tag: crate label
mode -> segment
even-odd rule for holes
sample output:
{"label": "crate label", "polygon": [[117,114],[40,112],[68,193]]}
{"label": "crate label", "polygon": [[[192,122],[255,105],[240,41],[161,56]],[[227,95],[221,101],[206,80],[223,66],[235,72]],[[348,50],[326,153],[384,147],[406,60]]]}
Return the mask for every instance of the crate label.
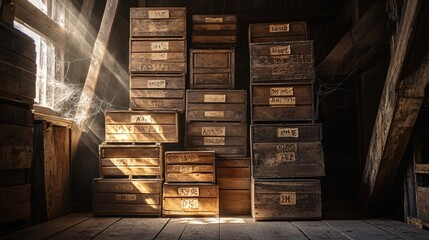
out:
{"label": "crate label", "polygon": [[148,13],[148,18],[151,19],[162,19],[169,18],[169,10],[149,10]]}
{"label": "crate label", "polygon": [[299,129],[297,128],[277,128],[277,137],[281,138],[282,137],[289,137],[298,138],[299,136]]}
{"label": "crate label", "polygon": [[165,92],[163,91],[151,91],[147,93],[147,96],[150,97],[158,97],[165,98],[166,96]]}
{"label": "crate label", "polygon": [[136,160],[135,159],[123,158],[119,158],[115,159],[112,159],[111,161],[114,165],[119,166],[134,165],[136,164]]}
{"label": "crate label", "polygon": [[166,88],[166,81],[164,80],[148,80],[147,83],[147,88]]}
{"label": "crate label", "polygon": [[294,88],[292,87],[285,87],[283,88],[270,88],[270,96],[293,96],[294,94]]}
{"label": "crate label", "polygon": [[190,197],[199,196],[199,188],[197,187],[179,187],[178,190],[178,194],[179,196],[183,196]]}
{"label": "crate label", "polygon": [[281,192],[280,195],[280,205],[296,205],[296,192]]}
{"label": "crate label", "polygon": [[225,115],[224,111],[205,111],[204,114],[205,117],[221,117],[221,118],[225,117]]}
{"label": "crate label", "polygon": [[290,30],[290,26],[287,22],[287,24],[273,24],[269,25],[269,32],[272,33],[285,32],[289,32]]}
{"label": "crate label", "polygon": [[225,145],[225,138],[223,137],[204,137],[204,145]]}
{"label": "crate label", "polygon": [[202,136],[225,136],[226,134],[226,128],[224,127],[202,127],[202,133],[201,131]]}
{"label": "crate label", "polygon": [[296,98],[294,97],[271,97],[273,98],[269,98],[269,105],[295,105],[296,103]]}
{"label": "crate label", "polygon": [[151,106],[159,107],[163,107],[164,106],[164,102],[161,100],[151,100]]}
{"label": "crate label", "polygon": [[295,161],[296,159],[295,152],[279,152],[281,153],[276,153],[276,158],[279,164],[283,163],[284,162],[288,162]]}
{"label": "crate label", "polygon": [[297,150],[297,143],[277,143],[276,148],[279,151],[291,151],[296,152]]}
{"label": "crate label", "polygon": [[180,199],[181,208],[184,209],[198,209],[199,207],[199,202],[198,198],[186,198],[184,199]]}
{"label": "crate label", "polygon": [[150,126],[141,126],[142,131],[140,132],[147,133],[161,133],[162,131],[161,132],[161,127],[159,126],[154,126],[148,125]]}
{"label": "crate label", "polygon": [[275,55],[273,56],[280,55],[290,55],[291,53],[290,45],[286,45],[288,46],[280,46],[270,47],[270,55]]}
{"label": "crate label", "polygon": [[152,116],[150,115],[131,115],[131,123],[152,123]]}
{"label": "crate label", "polygon": [[193,162],[198,161],[198,155],[194,154],[167,154],[166,156],[167,160],[172,161],[189,162]]}
{"label": "crate label", "polygon": [[168,58],[168,53],[151,53],[151,60],[167,60]]}
{"label": "crate label", "polygon": [[225,103],[226,101],[226,95],[212,95],[204,94],[204,102],[207,103],[205,102],[220,103]]}
{"label": "crate label", "polygon": [[193,172],[193,168],[194,167],[190,166],[184,165],[186,166],[180,165],[179,172],[182,173],[189,173]]}
{"label": "crate label", "polygon": [[160,51],[169,50],[169,42],[151,42],[151,50],[154,51]]}
{"label": "crate label", "polygon": [[134,126],[126,125],[116,125],[118,126],[112,125],[114,126],[111,126],[113,134],[114,133],[134,133],[135,131],[135,130]]}
{"label": "crate label", "polygon": [[116,197],[116,201],[136,201],[137,197],[135,194],[116,194],[115,199]]}
{"label": "crate label", "polygon": [[221,28],[221,26],[217,24],[211,24],[213,25],[208,25],[204,28],[207,28],[205,29],[211,31],[216,30],[220,30]]}
{"label": "crate label", "polygon": [[223,18],[217,17],[206,17],[205,19],[205,23],[223,23]]}

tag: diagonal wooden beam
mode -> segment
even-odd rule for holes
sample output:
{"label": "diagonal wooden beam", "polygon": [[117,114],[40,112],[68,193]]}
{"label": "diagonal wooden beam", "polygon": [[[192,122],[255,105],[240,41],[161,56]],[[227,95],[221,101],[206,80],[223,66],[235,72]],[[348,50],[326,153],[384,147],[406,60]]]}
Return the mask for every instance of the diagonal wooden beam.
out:
{"label": "diagonal wooden beam", "polygon": [[[368,152],[360,186],[360,203],[363,210],[371,210],[385,200],[386,195],[390,190],[405,148],[408,142],[410,131],[414,124],[419,109],[421,104],[421,93],[401,96],[402,92],[409,92],[408,89],[413,85],[419,83],[424,84],[423,72],[427,70],[426,61],[423,61],[419,69],[412,77],[401,81],[400,77],[411,45],[413,32],[416,27],[420,9],[422,4],[422,0],[409,0],[404,2],[404,7],[396,37],[394,39],[390,63],[383,90]],[[396,89],[403,83],[401,93]]]}

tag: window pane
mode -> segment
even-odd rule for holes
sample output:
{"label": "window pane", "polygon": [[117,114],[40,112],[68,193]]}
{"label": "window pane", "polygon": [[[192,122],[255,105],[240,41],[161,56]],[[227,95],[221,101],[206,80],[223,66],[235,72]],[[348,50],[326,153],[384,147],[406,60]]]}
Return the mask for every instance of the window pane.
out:
{"label": "window pane", "polygon": [[47,0],[27,0],[31,3],[38,8],[43,12],[48,15],[48,9]]}

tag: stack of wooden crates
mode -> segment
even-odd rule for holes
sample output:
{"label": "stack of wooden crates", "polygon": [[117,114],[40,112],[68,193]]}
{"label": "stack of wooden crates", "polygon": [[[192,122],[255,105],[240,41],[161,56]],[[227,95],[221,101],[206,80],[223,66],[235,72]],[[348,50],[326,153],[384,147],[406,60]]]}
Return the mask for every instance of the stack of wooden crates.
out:
{"label": "stack of wooden crates", "polygon": [[103,179],[95,179],[93,186],[93,212],[97,215],[150,215],[161,216],[163,173],[164,164],[163,157],[163,143],[179,143],[178,123],[179,113],[184,111],[185,84],[185,76],[187,69],[186,44],[186,8],[131,8],[130,13],[130,48],[129,61],[130,83],[130,111],[107,111],[105,116],[106,124],[105,128],[106,134],[105,143],[100,146],[100,173]]}
{"label": "stack of wooden crates", "polygon": [[320,181],[312,178],[324,176],[324,164],[321,140],[321,124],[315,124],[315,116],[313,94],[313,84],[315,77],[315,71],[312,41],[307,40],[307,28],[305,22],[292,22],[290,23],[276,23],[250,24],[249,29],[251,114],[251,131],[252,183],[252,215],[256,220],[305,219],[314,219],[321,218],[321,188]]}
{"label": "stack of wooden crates", "polygon": [[0,229],[3,224],[15,221],[29,219],[31,215],[31,187],[29,178],[33,155],[33,115],[32,111],[35,95],[36,83],[36,55],[34,41],[26,35],[15,29],[11,26],[0,23],[0,108],[3,110],[0,116]]}

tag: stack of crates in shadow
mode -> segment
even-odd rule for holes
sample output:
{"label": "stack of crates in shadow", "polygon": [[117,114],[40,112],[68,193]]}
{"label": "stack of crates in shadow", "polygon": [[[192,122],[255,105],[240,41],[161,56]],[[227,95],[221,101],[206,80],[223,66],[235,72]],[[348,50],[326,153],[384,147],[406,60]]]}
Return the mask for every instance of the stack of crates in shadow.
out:
{"label": "stack of crates in shadow", "polygon": [[325,175],[322,145],[321,125],[315,123],[314,95],[313,85],[315,78],[315,69],[313,47],[313,42],[307,39],[307,28],[305,22],[291,22],[289,23],[273,23],[249,24],[250,78],[250,99],[251,117],[250,138],[252,165],[252,216],[257,220],[273,220],[316,219],[321,218],[321,187],[320,182],[317,178]]}

